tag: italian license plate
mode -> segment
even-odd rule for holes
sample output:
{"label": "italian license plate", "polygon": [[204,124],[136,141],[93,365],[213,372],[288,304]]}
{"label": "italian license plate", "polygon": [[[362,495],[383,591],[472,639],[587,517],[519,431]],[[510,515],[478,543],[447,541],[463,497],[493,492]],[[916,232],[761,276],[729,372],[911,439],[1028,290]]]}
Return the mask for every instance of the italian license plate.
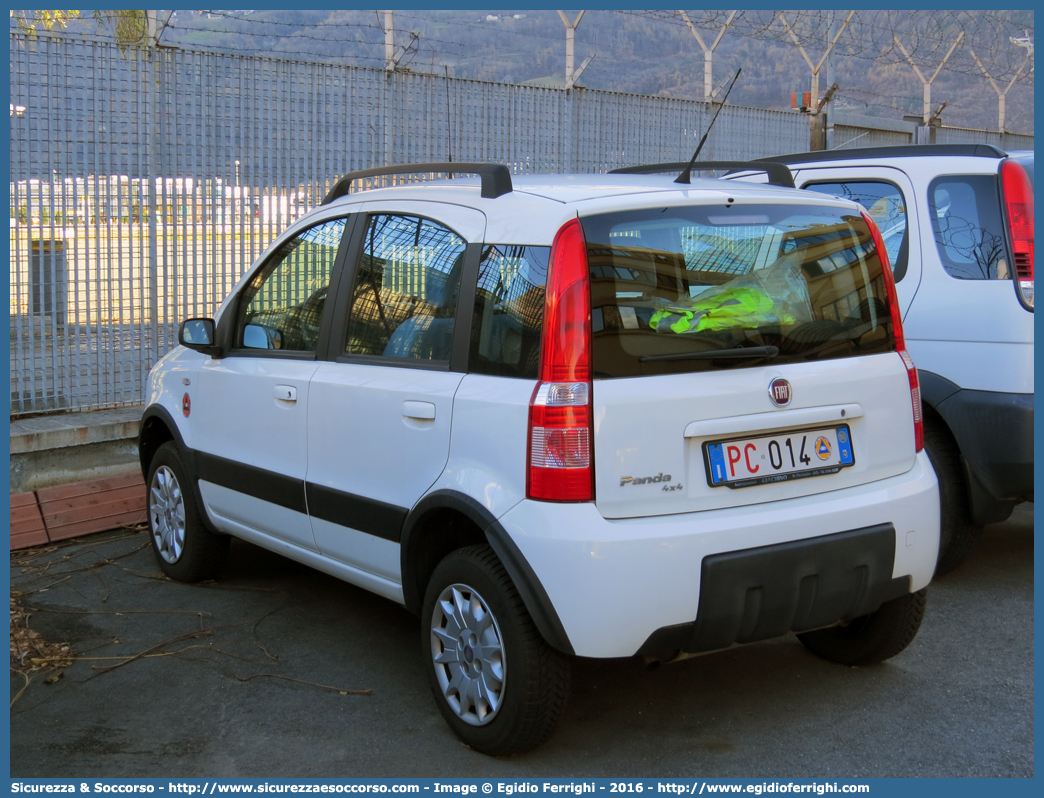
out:
{"label": "italian license plate", "polygon": [[763,436],[704,443],[704,450],[709,485],[713,487],[726,486],[734,489],[838,473],[841,469],[855,464],[849,426],[837,426],[773,434]]}

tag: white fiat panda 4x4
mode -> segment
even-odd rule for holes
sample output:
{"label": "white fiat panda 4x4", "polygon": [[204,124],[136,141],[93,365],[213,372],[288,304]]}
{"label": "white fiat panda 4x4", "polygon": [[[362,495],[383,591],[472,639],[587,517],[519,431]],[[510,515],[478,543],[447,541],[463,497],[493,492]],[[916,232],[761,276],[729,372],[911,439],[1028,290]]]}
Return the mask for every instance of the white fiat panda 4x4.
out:
{"label": "white fiat panda 4x4", "polygon": [[[918,632],[940,542],[937,478],[923,450],[918,372],[905,349],[893,278],[879,230],[855,202],[792,188],[789,170],[769,165],[770,186],[644,173],[512,177],[504,165],[457,163],[365,170],[343,177],[324,202],[275,240],[211,319],[184,320],[180,341],[151,371],[140,442],[152,540],[159,565],[171,578],[188,581],[215,576],[233,535],[385,596],[419,615],[425,666],[438,707],[456,734],[476,750],[501,755],[533,747],[550,735],[562,714],[569,687],[569,656],[676,659],[794,633],[813,653],[844,664],[876,663],[902,651]],[[348,193],[351,183],[391,173],[477,173],[481,179],[436,180]],[[673,164],[631,171],[663,172]]]}

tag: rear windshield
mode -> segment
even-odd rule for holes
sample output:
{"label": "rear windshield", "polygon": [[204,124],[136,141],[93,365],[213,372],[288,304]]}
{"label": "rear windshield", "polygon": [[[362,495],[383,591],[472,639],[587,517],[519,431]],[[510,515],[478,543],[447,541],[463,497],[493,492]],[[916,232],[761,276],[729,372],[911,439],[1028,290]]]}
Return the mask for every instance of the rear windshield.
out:
{"label": "rear windshield", "polygon": [[581,218],[588,245],[592,299],[593,367],[596,379],[728,369],[867,355],[894,350],[891,316],[882,270],[869,230],[859,214],[826,207],[790,205],[650,208]]}

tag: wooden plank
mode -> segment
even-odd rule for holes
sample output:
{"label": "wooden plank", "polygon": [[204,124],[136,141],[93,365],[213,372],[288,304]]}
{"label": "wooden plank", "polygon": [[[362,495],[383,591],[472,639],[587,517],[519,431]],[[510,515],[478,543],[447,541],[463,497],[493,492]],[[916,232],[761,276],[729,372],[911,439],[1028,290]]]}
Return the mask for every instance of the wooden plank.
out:
{"label": "wooden plank", "polygon": [[117,498],[112,501],[104,501],[107,495],[102,495],[98,501],[71,508],[52,505],[42,507],[43,518],[48,529],[52,531],[57,528],[69,523],[76,523],[94,518],[101,518],[135,512],[141,514],[144,520],[145,506],[144,494],[126,498]]}
{"label": "wooden plank", "polygon": [[40,530],[17,532],[12,528],[11,537],[11,551],[47,544],[49,540],[46,532],[41,526]]}
{"label": "wooden plank", "polygon": [[34,494],[30,492],[11,495],[11,513],[10,534],[11,550],[21,549],[44,544],[49,541],[44,523]]}
{"label": "wooden plank", "polygon": [[49,539],[55,541],[113,529],[121,526],[137,524],[146,521],[145,488],[141,473],[133,471],[112,477],[85,481],[40,489],[36,493],[41,517]]}
{"label": "wooden plank", "polygon": [[42,505],[52,501],[104,492],[116,489],[144,485],[143,479],[139,471],[135,471],[102,479],[72,483],[39,489],[37,495]]}
{"label": "wooden plank", "polygon": [[34,522],[43,527],[43,523],[40,510],[36,504],[30,506],[12,507],[10,511],[11,525],[22,523]]}
{"label": "wooden plank", "polygon": [[92,507],[108,504],[118,501],[127,501],[136,502],[144,506],[145,496],[145,489],[143,485],[123,488],[102,492],[56,500],[46,501],[41,500],[40,505],[45,519],[49,523],[52,516],[56,513],[75,510],[87,510]]}
{"label": "wooden plank", "polygon": [[51,541],[61,540],[113,529],[122,526],[144,522],[146,518],[145,509],[108,516],[91,518],[75,523],[68,524],[57,527],[48,527],[48,535]]}

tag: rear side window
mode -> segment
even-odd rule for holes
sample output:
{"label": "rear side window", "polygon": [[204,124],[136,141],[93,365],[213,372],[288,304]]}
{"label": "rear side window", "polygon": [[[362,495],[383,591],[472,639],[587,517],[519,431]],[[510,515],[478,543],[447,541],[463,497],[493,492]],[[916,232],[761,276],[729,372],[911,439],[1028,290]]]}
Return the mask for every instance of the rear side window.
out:
{"label": "rear side window", "polygon": [[419,217],[381,214],[369,218],[364,247],[353,290],[345,352],[350,355],[379,356],[409,360],[446,361],[450,355],[458,294],[466,242],[451,230],[430,220]]}
{"label": "rear side window", "polygon": [[538,376],[545,291],[550,251],[549,247],[490,245],[483,248],[475,299],[468,368],[470,372],[500,376],[534,379]]}
{"label": "rear side window", "polygon": [[972,280],[1011,279],[1005,234],[1000,211],[1000,197],[997,177],[993,175],[949,175],[936,178],[928,186],[929,208],[936,246],[943,266],[947,273],[954,278]]}
{"label": "rear side window", "polygon": [[621,377],[729,369],[875,354],[894,350],[892,323],[883,273],[868,226],[860,215],[838,208],[791,205],[691,207],[638,210],[582,218],[588,249],[591,279],[593,368],[596,377]]}
{"label": "rear side window", "polygon": [[906,274],[908,262],[909,243],[907,214],[905,198],[898,187],[887,181],[846,181],[805,184],[805,189],[849,199],[864,206],[880,230],[896,282],[900,281]]}

